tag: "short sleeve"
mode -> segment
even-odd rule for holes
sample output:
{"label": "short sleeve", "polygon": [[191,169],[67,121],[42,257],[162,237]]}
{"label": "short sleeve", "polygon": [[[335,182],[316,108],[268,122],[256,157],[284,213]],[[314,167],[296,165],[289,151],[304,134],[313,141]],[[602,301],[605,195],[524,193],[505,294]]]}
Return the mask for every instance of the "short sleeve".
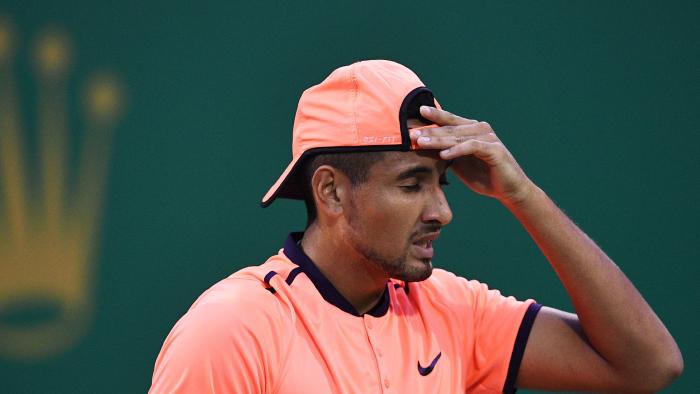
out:
{"label": "short sleeve", "polygon": [[[534,300],[520,301],[511,296],[505,297],[497,290],[488,288],[486,284],[471,280],[467,283],[474,295],[472,307],[473,311],[473,347],[471,376],[467,379],[483,386],[511,392],[513,387],[504,387],[508,377],[509,367],[514,356],[521,358],[527,338],[523,338],[522,343],[516,341],[529,306],[533,304]],[[517,365],[521,360],[516,360]],[[517,370],[513,371],[517,375]]]}
{"label": "short sleeve", "polygon": [[[539,305],[532,300],[520,301],[511,296],[505,297],[497,290],[488,288],[486,284],[456,276],[451,273],[440,270],[435,277],[440,282],[441,292],[446,298],[450,308],[455,314],[455,318],[465,334],[461,348],[466,362],[466,379],[467,392],[488,393],[512,392],[513,384],[534,317],[539,309]],[[510,386],[506,386],[507,381]]]}
{"label": "short sleeve", "polygon": [[150,393],[220,393],[224,392],[247,393],[263,393],[275,391],[270,382],[276,382],[275,373],[280,370],[281,358],[284,353],[284,337],[279,328],[285,317],[274,296],[264,289],[258,281],[229,278],[215,285],[201,296],[184,316],[175,325],[165,340],[155,365]]}

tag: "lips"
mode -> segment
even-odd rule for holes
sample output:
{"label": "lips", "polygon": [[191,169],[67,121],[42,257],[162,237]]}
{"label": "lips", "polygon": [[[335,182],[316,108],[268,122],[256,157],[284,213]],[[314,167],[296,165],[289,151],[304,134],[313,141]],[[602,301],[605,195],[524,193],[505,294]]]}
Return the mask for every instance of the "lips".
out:
{"label": "lips", "polygon": [[432,232],[424,235],[414,240],[412,247],[416,256],[417,257],[423,259],[432,259],[434,254],[433,246],[433,242],[439,235],[439,231],[437,232]]}
{"label": "lips", "polygon": [[432,247],[432,240],[429,240],[425,242],[415,242],[414,244],[425,248],[429,248]]}

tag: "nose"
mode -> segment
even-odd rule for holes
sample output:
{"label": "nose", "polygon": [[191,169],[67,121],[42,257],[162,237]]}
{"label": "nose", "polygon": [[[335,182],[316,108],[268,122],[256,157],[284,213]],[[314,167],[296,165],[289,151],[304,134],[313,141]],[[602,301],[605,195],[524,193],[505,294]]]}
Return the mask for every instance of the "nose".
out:
{"label": "nose", "polygon": [[427,203],[422,216],[422,221],[427,223],[430,222],[437,222],[444,226],[451,222],[452,218],[452,212],[444,192],[441,187],[437,187]]}

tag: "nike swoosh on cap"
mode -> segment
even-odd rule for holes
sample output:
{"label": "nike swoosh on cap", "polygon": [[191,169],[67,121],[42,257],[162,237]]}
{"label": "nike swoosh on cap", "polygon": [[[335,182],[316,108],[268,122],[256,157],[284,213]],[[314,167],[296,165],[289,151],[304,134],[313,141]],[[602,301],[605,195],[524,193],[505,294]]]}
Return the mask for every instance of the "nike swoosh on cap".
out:
{"label": "nike swoosh on cap", "polygon": [[420,361],[418,361],[417,366],[420,375],[425,376],[431,373],[441,356],[441,352],[440,352],[427,367],[423,367],[420,365]]}

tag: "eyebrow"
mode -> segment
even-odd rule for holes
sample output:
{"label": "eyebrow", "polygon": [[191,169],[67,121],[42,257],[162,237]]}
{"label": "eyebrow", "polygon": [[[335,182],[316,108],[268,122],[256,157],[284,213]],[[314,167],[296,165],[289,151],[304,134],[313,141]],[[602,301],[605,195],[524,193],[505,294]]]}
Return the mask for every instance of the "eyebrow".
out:
{"label": "eyebrow", "polygon": [[417,177],[420,175],[430,174],[433,172],[430,168],[423,166],[418,166],[409,169],[402,172],[397,176],[397,180],[403,180]]}

